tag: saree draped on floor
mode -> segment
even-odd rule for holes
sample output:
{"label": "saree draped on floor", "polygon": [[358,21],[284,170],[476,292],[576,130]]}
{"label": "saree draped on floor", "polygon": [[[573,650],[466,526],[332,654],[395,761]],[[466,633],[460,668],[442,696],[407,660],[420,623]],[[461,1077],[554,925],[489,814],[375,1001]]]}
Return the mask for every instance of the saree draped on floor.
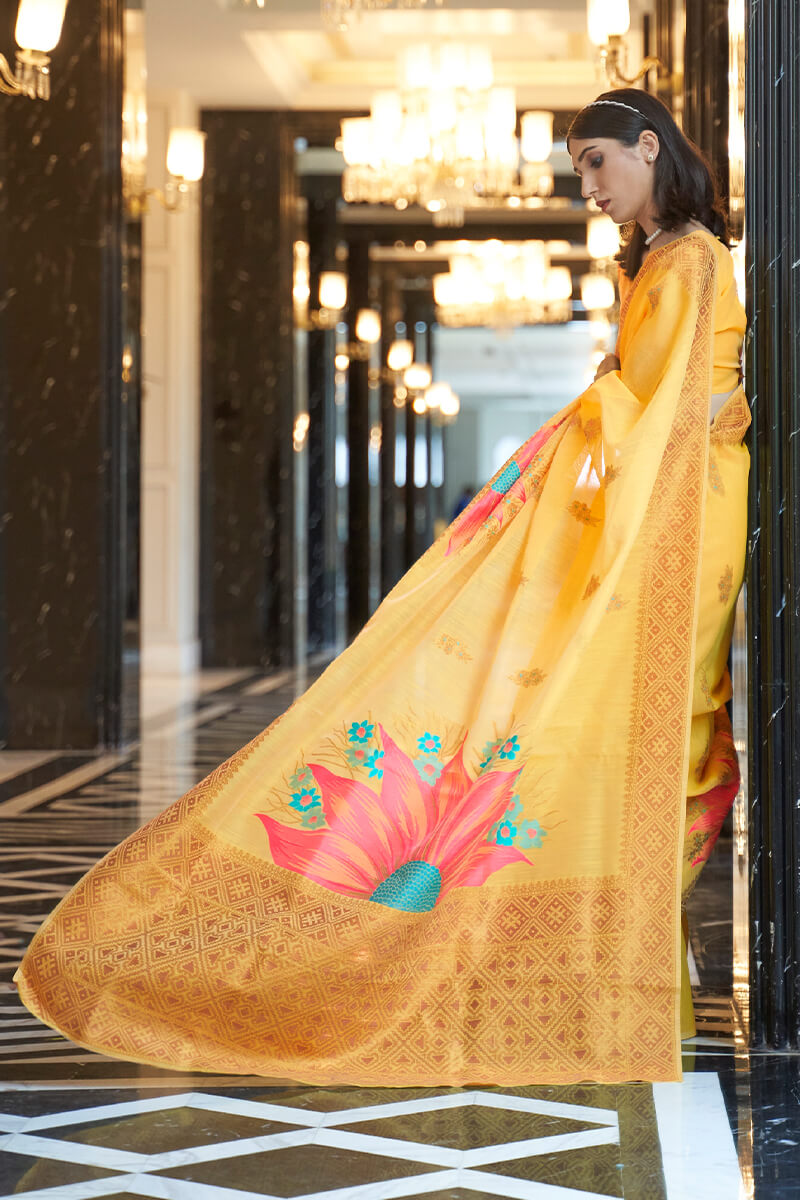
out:
{"label": "saree draped on floor", "polygon": [[[39,931],[16,978],[29,1009],[84,1046],[160,1066],[265,1075],[311,1082],[392,1085],[664,1080],[679,1078],[680,905],[684,815],[691,754],[709,771],[724,758],[719,740],[694,753],[691,738],[709,456],[708,415],[717,260],[707,235],[690,235],[649,256],[626,301],[620,337],[621,370],[604,377],[530,439],[395,588],[360,635],[286,715],[91,870]],[[741,579],[743,534],[739,511],[717,534],[731,576],[723,604],[712,586],[714,628],[727,627]],[[720,454],[716,467],[729,494],[741,497],[742,458]],[[722,413],[737,452],[748,415],[739,392]],[[731,790],[729,762],[718,778]]]}

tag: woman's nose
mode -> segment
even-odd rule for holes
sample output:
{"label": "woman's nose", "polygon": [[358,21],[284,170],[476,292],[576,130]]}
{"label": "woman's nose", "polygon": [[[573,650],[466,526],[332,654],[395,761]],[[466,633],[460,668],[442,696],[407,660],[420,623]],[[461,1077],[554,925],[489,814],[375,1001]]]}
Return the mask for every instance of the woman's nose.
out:
{"label": "woman's nose", "polygon": [[589,199],[593,194],[595,190],[594,186],[584,175],[581,182],[581,194],[584,199]]}

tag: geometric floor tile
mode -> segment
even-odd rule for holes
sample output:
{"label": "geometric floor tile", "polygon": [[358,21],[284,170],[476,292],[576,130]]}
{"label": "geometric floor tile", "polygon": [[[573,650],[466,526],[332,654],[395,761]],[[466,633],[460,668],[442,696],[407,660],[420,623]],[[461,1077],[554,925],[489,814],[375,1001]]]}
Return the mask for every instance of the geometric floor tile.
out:
{"label": "geometric floor tile", "polygon": [[431,1172],[431,1166],[391,1157],[380,1157],[353,1150],[315,1145],[306,1145],[301,1147],[278,1149],[268,1153],[248,1155],[237,1159],[235,1163],[235,1182],[232,1176],[232,1164],[227,1160],[193,1164],[158,1173],[174,1178],[256,1192],[260,1189],[269,1194],[283,1198],[304,1196],[329,1190],[331,1180],[335,1179],[337,1189],[348,1189]]}
{"label": "geometric floor tile", "polygon": [[41,1188],[50,1188],[93,1180],[118,1178],[116,1173],[100,1167],[46,1160],[24,1155],[0,1153],[0,1195],[22,1195]]}
{"label": "geometric floor tile", "polygon": [[[580,1132],[597,1126],[584,1121],[578,1121],[565,1117],[480,1108],[471,1110],[449,1109],[394,1117],[392,1121],[392,1136],[396,1138],[451,1147],[464,1150],[560,1133]],[[372,1119],[348,1127],[361,1133],[380,1135],[385,1132],[384,1122]]]}
{"label": "geometric floor tile", "polygon": [[101,1146],[150,1154],[201,1146],[276,1133],[292,1127],[260,1118],[185,1108],[170,1110],[167,1121],[163,1112],[151,1112],[121,1120],[110,1119],[104,1122],[91,1121],[78,1126],[48,1127],[48,1136],[95,1146]]}

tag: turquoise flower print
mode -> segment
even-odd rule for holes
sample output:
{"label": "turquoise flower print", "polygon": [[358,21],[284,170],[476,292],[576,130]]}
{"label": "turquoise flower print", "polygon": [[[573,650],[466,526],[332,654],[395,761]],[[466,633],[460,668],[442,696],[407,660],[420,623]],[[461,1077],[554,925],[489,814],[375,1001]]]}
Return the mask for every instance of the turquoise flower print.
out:
{"label": "turquoise flower print", "polygon": [[504,816],[511,819],[520,815],[523,811],[523,806],[519,795],[514,793]]}
{"label": "turquoise flower print", "polygon": [[543,838],[547,836],[547,831],[542,828],[538,821],[534,819],[520,822],[519,833],[519,846],[523,848],[541,848],[543,844]]}
{"label": "turquoise flower print", "polygon": [[484,769],[489,766],[492,760],[502,744],[500,740],[487,742],[482,751],[482,760],[479,768]]}
{"label": "turquoise flower print", "polygon": [[438,754],[442,747],[441,738],[436,735],[427,732],[417,739],[418,747],[423,754]]}
{"label": "turquoise flower print", "polygon": [[314,787],[315,781],[313,773],[308,766],[301,766],[290,778],[290,786],[295,789],[306,788]]}
{"label": "turquoise flower print", "polygon": [[518,464],[515,460],[511,460],[506,466],[492,485],[492,489],[496,494],[505,495],[509,490],[521,477],[521,472]]}
{"label": "turquoise flower print", "polygon": [[352,722],[347,734],[349,742],[353,743],[366,744],[374,734],[374,724],[371,724],[366,721]]}
{"label": "turquoise flower print", "polygon": [[367,757],[365,764],[369,772],[369,778],[375,778],[382,779],[383,775],[383,770],[380,764],[384,757],[384,751],[375,749]]}
{"label": "turquoise flower print", "polygon": [[312,808],[321,806],[321,797],[316,788],[303,788],[292,794],[292,798],[289,803],[291,807],[300,812],[305,812]]}
{"label": "turquoise flower print", "polygon": [[352,767],[362,767],[366,766],[370,751],[368,746],[356,744],[347,748],[345,753],[348,764]]}
{"label": "turquoise flower print", "polygon": [[517,835],[517,827],[508,818],[504,817],[498,824],[494,839],[496,845],[508,846],[512,845]]}
{"label": "turquoise flower print", "polygon": [[520,749],[519,741],[516,734],[501,744],[499,750],[500,758],[506,760],[514,760]]}
{"label": "turquoise flower print", "polygon": [[418,756],[413,762],[416,769],[421,778],[429,784],[433,784],[437,782],[442,772],[443,766],[439,758],[432,754]]}
{"label": "turquoise flower print", "polygon": [[303,828],[316,829],[323,828],[326,824],[326,819],[321,809],[319,810],[313,810],[303,813],[302,818],[302,824]]}

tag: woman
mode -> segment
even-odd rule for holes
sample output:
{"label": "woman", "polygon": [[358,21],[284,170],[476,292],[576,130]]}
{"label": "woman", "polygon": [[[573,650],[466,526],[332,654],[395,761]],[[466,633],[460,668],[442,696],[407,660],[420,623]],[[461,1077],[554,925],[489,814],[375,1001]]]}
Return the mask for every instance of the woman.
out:
{"label": "woman", "polygon": [[402,1085],[676,1079],[680,1074],[681,895],[706,856],[736,789],[736,765],[724,705],[730,690],[724,665],[743,565],[747,455],[740,443],[749,418],[737,373],[743,321],[710,174],[661,104],[638,90],[607,93],[579,113],[567,139],[584,191],[630,232],[621,259],[625,289],[618,354],[585,392],[531,438],[395,588],[354,643],[286,715],[91,871],[38,933],[17,975],[22,997],[36,1014],[88,1047],[162,1066],[287,1077],[309,1082]]}

